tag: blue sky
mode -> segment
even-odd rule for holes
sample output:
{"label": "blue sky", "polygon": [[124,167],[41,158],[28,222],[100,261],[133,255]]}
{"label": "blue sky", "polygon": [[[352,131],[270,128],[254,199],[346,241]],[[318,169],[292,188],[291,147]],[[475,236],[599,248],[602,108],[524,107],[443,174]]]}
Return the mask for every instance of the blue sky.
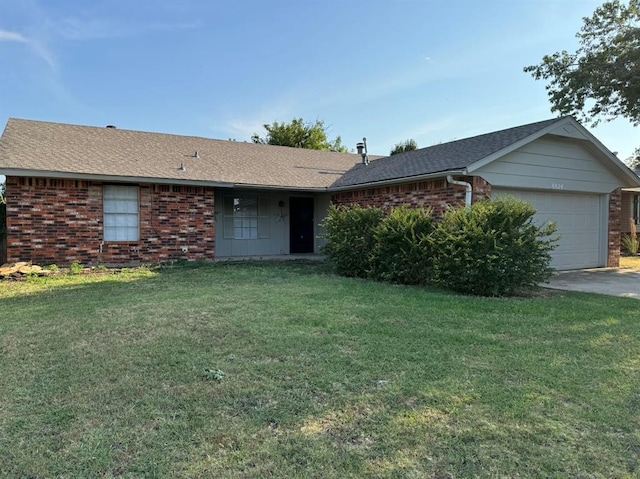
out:
{"label": "blue sky", "polygon": [[[602,1],[578,0],[489,0],[485,1],[373,0],[237,0],[137,0],[0,0],[0,129],[10,117],[99,126],[114,124],[120,128],[249,141],[253,132],[264,134],[261,124],[301,117],[308,121],[324,120],[331,138],[341,134],[344,144],[352,148],[366,135],[370,153],[387,154],[396,143],[412,137],[421,147],[553,117],[543,84],[522,71],[523,66],[539,63],[543,55],[564,49],[574,51],[582,16],[589,16]],[[632,125],[624,119],[589,128],[605,145],[625,159],[640,142]]]}

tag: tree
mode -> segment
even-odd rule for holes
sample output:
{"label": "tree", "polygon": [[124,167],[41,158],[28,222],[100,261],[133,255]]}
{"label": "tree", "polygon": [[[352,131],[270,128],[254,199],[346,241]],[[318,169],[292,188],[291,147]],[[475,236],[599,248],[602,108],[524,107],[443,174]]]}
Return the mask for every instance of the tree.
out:
{"label": "tree", "polygon": [[408,139],[403,142],[396,144],[390,152],[390,156],[406,152],[412,151],[418,149],[418,146],[416,141],[412,139]]}
{"label": "tree", "polygon": [[324,150],[342,152],[348,152],[348,149],[343,145],[340,135],[332,142],[328,141],[326,128],[323,121],[317,120],[313,123],[305,123],[302,118],[295,118],[289,123],[275,121],[270,125],[265,123],[263,126],[267,132],[264,138],[255,133],[251,138],[254,143],[284,146],[318,150]]}
{"label": "tree", "polygon": [[635,149],[633,154],[632,155],[627,161],[629,168],[633,169],[634,170],[640,170],[640,147]]}
{"label": "tree", "polygon": [[628,5],[618,0],[611,0],[596,9],[592,16],[583,18],[583,26],[576,35],[580,45],[574,54],[563,51],[544,56],[541,64],[524,67],[524,71],[531,73],[536,80],[542,79],[550,81],[546,87],[552,106],[552,111],[563,115],[572,114],[594,126],[598,124],[602,116],[609,121],[620,116],[628,119],[635,125],[640,125],[640,0],[629,0]]}

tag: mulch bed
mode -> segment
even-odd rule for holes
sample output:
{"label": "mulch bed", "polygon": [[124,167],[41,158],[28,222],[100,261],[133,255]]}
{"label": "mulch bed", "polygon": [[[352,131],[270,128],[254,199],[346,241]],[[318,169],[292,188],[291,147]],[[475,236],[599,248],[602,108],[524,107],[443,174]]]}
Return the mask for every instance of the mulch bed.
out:
{"label": "mulch bed", "polygon": [[[41,277],[62,276],[70,274],[70,268],[65,268],[47,269],[47,268],[27,262],[15,262],[17,263],[3,264],[0,268],[0,281],[23,281],[31,277]],[[98,269],[90,268],[83,268],[78,272],[72,274],[94,274],[98,275],[111,274],[117,274],[121,272],[121,268]]]}

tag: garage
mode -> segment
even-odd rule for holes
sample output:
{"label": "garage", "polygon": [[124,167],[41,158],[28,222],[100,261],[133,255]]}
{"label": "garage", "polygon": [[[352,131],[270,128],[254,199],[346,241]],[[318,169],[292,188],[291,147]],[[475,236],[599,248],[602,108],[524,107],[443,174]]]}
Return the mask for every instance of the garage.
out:
{"label": "garage", "polygon": [[530,202],[536,210],[535,223],[542,224],[552,220],[558,227],[558,242],[552,253],[552,268],[566,270],[618,266],[620,254],[620,188],[635,188],[640,179],[609,150],[572,117],[563,117],[465,138],[380,159],[352,168],[332,185],[332,202],[339,204],[355,204],[387,208],[401,205],[431,207],[438,218],[451,206],[470,205],[483,199],[509,195]]}
{"label": "garage", "polygon": [[568,270],[611,266],[610,257],[619,256],[619,251],[609,251],[610,242],[616,248],[617,235],[609,233],[610,213],[615,225],[619,217],[619,194],[617,190],[631,172],[613,155],[600,148],[597,141],[589,141],[589,134],[579,128],[572,122],[550,131],[546,134],[517,145],[510,150],[468,168],[492,185],[491,197],[507,194],[531,203],[536,210],[535,222],[539,225],[552,220],[557,225],[559,240],[552,254],[552,267],[558,270]]}
{"label": "garage", "polygon": [[558,228],[559,240],[553,254],[552,266],[558,270],[566,270],[606,266],[606,234],[607,228],[603,227],[604,217],[603,205],[607,204],[607,196],[598,194],[574,193],[563,193],[552,191],[541,191],[500,188],[494,188],[492,196],[510,195],[532,204],[536,210],[535,224],[541,225],[549,221],[555,222]]}

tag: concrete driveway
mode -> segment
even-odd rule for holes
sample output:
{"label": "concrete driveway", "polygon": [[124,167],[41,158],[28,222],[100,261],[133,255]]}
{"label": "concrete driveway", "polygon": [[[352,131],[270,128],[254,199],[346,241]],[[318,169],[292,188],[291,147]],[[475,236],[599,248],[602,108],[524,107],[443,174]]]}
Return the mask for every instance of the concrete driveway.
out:
{"label": "concrete driveway", "polygon": [[542,286],[553,289],[594,293],[640,299],[640,270],[612,268],[599,268],[593,269],[561,272],[549,281],[551,282]]}

